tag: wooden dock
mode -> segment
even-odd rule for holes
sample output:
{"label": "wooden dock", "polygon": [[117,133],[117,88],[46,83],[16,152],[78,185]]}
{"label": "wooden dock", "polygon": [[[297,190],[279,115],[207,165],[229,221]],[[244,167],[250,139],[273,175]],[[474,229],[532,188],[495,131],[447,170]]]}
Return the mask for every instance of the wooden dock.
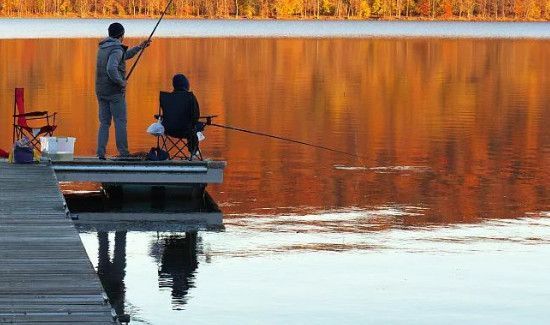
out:
{"label": "wooden dock", "polygon": [[63,197],[58,187],[58,183],[52,166],[46,164],[16,165],[0,162],[0,323],[37,324],[51,323],[60,324],[116,324],[99,279],[89,260],[78,233],[70,219],[66,216]]}

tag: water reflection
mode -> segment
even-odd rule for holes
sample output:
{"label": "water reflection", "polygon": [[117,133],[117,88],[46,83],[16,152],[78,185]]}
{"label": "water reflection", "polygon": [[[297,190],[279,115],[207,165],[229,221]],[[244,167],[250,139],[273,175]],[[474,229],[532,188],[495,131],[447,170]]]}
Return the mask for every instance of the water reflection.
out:
{"label": "water reflection", "polygon": [[[229,161],[224,185],[208,187],[225,212],[226,233],[201,232],[207,252],[220,262],[205,264],[197,237],[163,238],[153,250],[154,233],[128,233],[126,250],[128,268],[108,255],[108,236],[82,235],[88,251],[102,263],[102,277],[113,272],[112,280],[104,279],[114,301],[126,298],[125,310],[141,308],[134,313],[155,324],[210,323],[339,323],[444,323],[454,319],[462,322],[497,323],[506,318],[517,324],[547,320],[549,264],[545,262],[550,240],[549,206],[550,162],[550,70],[548,41],[381,39],[344,40],[186,39],[158,40],[141,62],[128,90],[131,149],[146,150],[153,140],[143,134],[157,108],[158,89],[169,89],[170,76],[176,71],[187,73],[204,112],[221,114],[220,122],[319,143],[368,157],[363,162],[307,148],[208,128],[204,150],[211,157]],[[93,154],[97,109],[92,89],[96,40],[0,41],[0,65],[0,107],[11,107],[13,86],[26,86],[30,106],[56,107],[63,121],[58,133],[78,136],[77,154]],[[0,125],[9,125],[9,111],[1,110]],[[9,135],[0,138],[0,148],[9,145]],[[223,308],[222,312],[212,313],[212,306]],[[97,240],[103,249],[95,249]]]}
{"label": "water reflection", "polygon": [[[158,262],[158,286],[161,290],[167,288],[171,290],[172,308],[176,310],[184,309],[190,288],[194,288],[194,276],[199,264],[197,256],[200,239],[196,231],[179,234],[171,234],[167,236],[160,236],[157,232],[157,241],[151,244],[149,253]],[[126,315],[126,287],[125,283],[126,269],[126,231],[114,231],[114,247],[110,246],[109,232],[97,231],[98,253],[97,272],[111,304],[117,315]],[[114,256],[109,255],[112,247]]]}
{"label": "water reflection", "polygon": [[182,235],[171,235],[162,239],[161,245],[162,249],[161,256],[155,256],[160,264],[158,274],[159,288],[171,288],[172,303],[173,309],[182,309],[187,302],[187,296],[189,289],[194,287],[194,276],[199,264],[197,257],[197,241],[198,237],[196,232],[189,232]]}
{"label": "water reflection", "polygon": [[125,315],[125,292],[126,290],[124,281],[126,264],[126,231],[115,231],[114,248],[114,255],[112,260],[109,253],[110,247],[108,232],[98,232],[97,237],[99,246],[98,251],[98,257],[97,272],[111,304],[117,315]]}
{"label": "water reflection", "polygon": [[[524,323],[526,315],[532,315],[532,323],[547,323],[549,264],[545,258],[550,244],[550,215],[548,211],[530,213],[528,217],[517,219],[487,220],[477,224],[462,224],[428,227],[375,229],[376,225],[385,221],[374,219],[415,212],[412,206],[409,212],[388,207],[379,211],[285,216],[283,220],[270,216],[231,219],[225,232],[158,233],[129,231],[126,237],[126,269],[112,269],[114,279],[109,283],[102,279],[111,299],[124,298],[125,308],[116,310],[128,313],[135,324],[171,324],[194,323],[239,324],[260,323],[264,324],[315,323],[361,324],[370,322],[408,324],[413,323],[439,324],[458,317],[469,323],[496,323],[505,318],[512,323]],[[93,262],[104,265],[125,265],[107,257],[105,247],[97,250],[98,236],[94,233],[80,234]],[[362,218],[368,219],[372,217],[373,229],[353,232],[353,223]],[[108,292],[126,287],[125,294]],[[121,232],[119,249],[125,246]],[[348,232],[337,232],[338,222],[342,228]],[[242,313],[242,306],[247,306],[247,313]],[[214,306],[222,311],[212,313]],[[111,243],[110,252],[117,250]],[[117,238],[112,231],[109,238]]]}
{"label": "water reflection", "polygon": [[[219,122],[322,144],[368,157],[362,161],[305,147],[208,127],[203,148],[208,157],[227,160],[228,166],[223,185],[208,187],[229,217],[261,211],[271,215],[295,213],[304,208],[320,211],[356,207],[368,210],[386,205],[426,207],[422,215],[405,217],[404,224],[414,226],[428,223],[451,224],[461,222],[478,222],[488,218],[510,218],[522,216],[527,212],[547,210],[550,203],[548,188],[550,181],[550,129],[550,87],[549,40],[356,39],[157,39],[140,63],[128,89],[129,135],[131,150],[148,151],[155,139],[144,133],[158,107],[158,90],[170,88],[171,77],[176,71],[187,74],[204,113],[220,114]],[[29,108],[40,107],[57,110],[60,114],[59,134],[77,136],[77,154],[90,156],[94,153],[97,125],[97,105],[93,92],[96,40],[88,39],[0,40],[0,57],[10,59],[0,60],[0,107],[11,107],[14,86],[25,86]],[[9,109],[0,111],[0,130],[9,130]],[[10,135],[4,132],[0,147],[8,147]]]}

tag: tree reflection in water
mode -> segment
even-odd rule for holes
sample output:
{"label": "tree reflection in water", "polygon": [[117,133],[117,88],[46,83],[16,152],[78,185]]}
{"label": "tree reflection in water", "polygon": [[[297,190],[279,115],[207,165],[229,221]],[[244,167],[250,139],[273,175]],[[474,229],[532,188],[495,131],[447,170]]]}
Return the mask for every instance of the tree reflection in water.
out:
{"label": "tree reflection in water", "polygon": [[[187,296],[189,289],[194,287],[194,276],[198,267],[197,248],[198,236],[196,231],[182,234],[168,236],[152,244],[150,254],[159,262],[158,279],[160,289],[171,288],[172,301],[173,309],[181,310],[187,302]],[[125,284],[124,280],[126,273],[126,231],[115,231],[113,259],[109,253],[109,232],[98,232],[98,268],[97,272],[111,304],[117,315],[125,315]]]}

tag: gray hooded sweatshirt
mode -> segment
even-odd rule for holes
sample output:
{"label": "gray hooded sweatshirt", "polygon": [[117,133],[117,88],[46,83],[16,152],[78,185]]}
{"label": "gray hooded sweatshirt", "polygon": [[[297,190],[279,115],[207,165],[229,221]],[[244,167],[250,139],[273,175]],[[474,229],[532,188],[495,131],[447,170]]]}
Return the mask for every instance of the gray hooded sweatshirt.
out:
{"label": "gray hooded sweatshirt", "polygon": [[103,98],[118,94],[121,94],[125,92],[126,82],[125,78],[126,74],[126,66],[125,61],[134,57],[141,49],[140,45],[129,49],[121,43],[119,39],[108,37],[103,40],[99,43],[99,47],[97,55],[96,72],[96,95]]}

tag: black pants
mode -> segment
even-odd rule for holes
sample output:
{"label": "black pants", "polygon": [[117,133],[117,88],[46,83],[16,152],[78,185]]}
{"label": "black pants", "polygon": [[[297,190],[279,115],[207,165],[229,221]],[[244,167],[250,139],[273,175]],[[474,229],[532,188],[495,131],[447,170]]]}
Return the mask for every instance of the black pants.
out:
{"label": "black pants", "polygon": [[198,142],[198,137],[196,134],[196,132],[192,132],[192,134],[190,134],[186,137],[189,151],[191,155],[195,154],[196,153],[198,149],[198,145],[199,141]]}

